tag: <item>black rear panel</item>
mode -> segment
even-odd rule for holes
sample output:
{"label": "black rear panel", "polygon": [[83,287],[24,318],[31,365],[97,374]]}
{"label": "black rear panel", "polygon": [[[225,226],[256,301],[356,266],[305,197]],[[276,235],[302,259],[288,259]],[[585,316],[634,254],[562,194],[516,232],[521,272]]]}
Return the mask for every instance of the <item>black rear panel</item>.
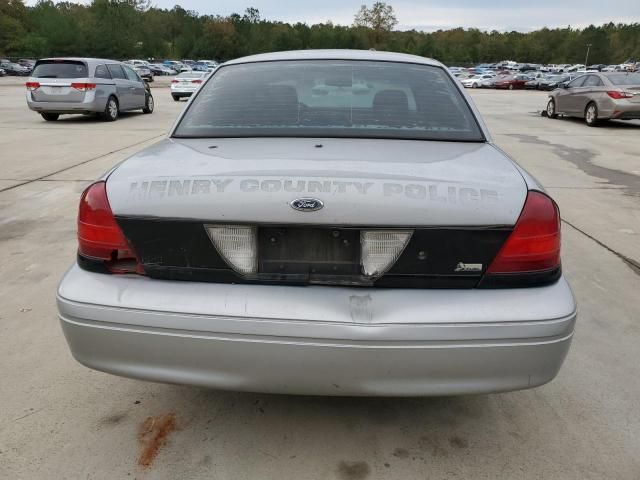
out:
{"label": "black rear panel", "polygon": [[[205,229],[203,221],[118,217],[117,221],[142,262],[146,274],[151,278],[229,283],[305,284],[320,284],[412,288],[474,288],[478,285],[486,269],[512,230],[508,227],[476,228],[413,228],[413,235],[399,258],[388,271],[378,278],[368,278],[362,274],[360,263],[360,228],[281,226],[258,226],[258,273],[246,278],[233,270],[217,252]],[[482,265],[480,271],[466,271],[461,265]]]}

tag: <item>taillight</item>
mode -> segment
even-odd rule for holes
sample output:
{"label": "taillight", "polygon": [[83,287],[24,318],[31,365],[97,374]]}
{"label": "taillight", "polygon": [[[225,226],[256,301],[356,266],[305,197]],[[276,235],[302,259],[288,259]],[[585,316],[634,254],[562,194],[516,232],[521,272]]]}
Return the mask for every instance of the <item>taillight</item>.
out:
{"label": "taillight", "polygon": [[633,93],[618,91],[609,91],[608,90],[607,95],[613,99],[620,99],[631,98],[635,95]]}
{"label": "taillight", "polygon": [[539,191],[529,191],[522,212],[512,232],[487,270],[487,274],[516,273],[530,273],[541,272],[555,269],[560,266],[560,218],[557,206],[549,197]]}
{"label": "taillight", "polygon": [[26,85],[26,89],[30,91],[33,91],[39,88],[40,87],[40,83],[38,82],[26,82],[25,85]]}
{"label": "taillight", "polygon": [[172,84],[176,84],[180,82],[179,81],[174,79],[174,80],[171,81]]}
{"label": "taillight", "polygon": [[71,87],[77,90],[82,91],[86,91],[93,90],[98,86],[94,83],[76,82],[78,83],[71,83]]}
{"label": "taillight", "polygon": [[194,79],[196,80],[192,80],[191,83],[200,84],[202,83],[202,80],[198,79]]}
{"label": "taillight", "polygon": [[128,243],[113,214],[108,201],[105,181],[100,181],[91,185],[83,192],[80,202],[78,218],[78,253],[87,260],[102,263],[111,273],[144,273],[143,267],[138,260],[135,253]]}

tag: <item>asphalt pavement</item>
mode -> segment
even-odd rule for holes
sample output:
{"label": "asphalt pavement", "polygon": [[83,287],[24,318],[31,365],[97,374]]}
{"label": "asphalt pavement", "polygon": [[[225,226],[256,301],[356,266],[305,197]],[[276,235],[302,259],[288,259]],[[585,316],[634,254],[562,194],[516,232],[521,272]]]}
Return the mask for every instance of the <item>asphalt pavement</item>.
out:
{"label": "asphalt pavement", "polygon": [[163,137],[186,102],[173,102],[166,86],[154,88],[156,111],[151,115],[128,113],[112,124],[81,116],[65,118],[50,124],[26,108],[23,88],[0,78],[0,390],[0,479],[90,479],[153,478],[261,479],[597,479],[636,480],[640,478],[640,134],[640,122],[614,122],[600,128],[589,128],[578,120],[552,120],[539,116],[547,101],[545,93],[480,91],[472,93],[497,143],[540,180],[559,203],[563,219],[563,267],[580,305],[577,329],[571,351],[558,377],[548,385],[532,390],[504,394],[435,398],[391,399],[299,397],[223,392],[123,379],[87,369],[72,360],[56,317],[55,294],[57,283],[76,255],[75,219],[80,192],[91,181],[128,156]]}

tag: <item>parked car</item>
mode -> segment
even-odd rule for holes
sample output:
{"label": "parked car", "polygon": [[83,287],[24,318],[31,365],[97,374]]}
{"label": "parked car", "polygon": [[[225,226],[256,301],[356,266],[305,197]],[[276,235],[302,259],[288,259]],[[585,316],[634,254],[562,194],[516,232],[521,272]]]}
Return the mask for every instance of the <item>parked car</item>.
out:
{"label": "parked car", "polygon": [[199,60],[198,63],[203,63],[207,65],[210,69],[215,70],[219,64],[217,61],[209,60]]}
{"label": "parked car", "polygon": [[531,80],[525,83],[525,89],[533,89],[538,90],[543,82],[545,82],[552,76],[548,74],[541,74],[543,75],[536,76]]}
{"label": "parked car", "polygon": [[493,74],[482,74],[480,75],[474,75],[465,79],[461,80],[462,85],[467,88],[478,88],[482,86],[482,81],[485,80],[494,78],[497,75]]}
{"label": "parked car", "polygon": [[153,74],[149,66],[149,62],[142,60],[137,60],[127,60],[122,62],[132,67],[141,78],[149,82],[153,82]]}
{"label": "parked car", "polygon": [[496,75],[494,76],[489,78],[483,79],[480,83],[480,88],[494,88],[494,83],[504,78],[501,76]]}
{"label": "parked car", "polygon": [[174,78],[171,83],[171,95],[174,101],[178,101],[182,98],[189,97],[196,91],[207,77],[207,72],[190,71],[181,73]]}
{"label": "parked car", "polygon": [[34,66],[35,66],[36,60],[30,59],[20,59],[16,62],[20,65],[28,69],[29,69],[29,71],[33,70]]}
{"label": "parked car", "polygon": [[508,76],[494,82],[494,88],[499,89],[506,89],[510,90],[519,89],[524,89],[526,82],[530,81],[532,78],[525,75],[514,75],[512,76]]}
{"label": "parked car", "polygon": [[82,193],[79,209],[77,262],[63,277],[56,296],[60,320],[73,356],[82,364],[101,371],[134,378],[223,389],[300,394],[341,395],[452,395],[531,388],[549,382],[557,373],[570,347],[576,316],[576,303],[560,268],[560,218],[557,205],[532,177],[496,146],[466,92],[441,63],[426,58],[387,52],[310,50],[257,55],[227,62],[206,80],[179,117],[170,137],[131,156]]}
{"label": "parked car", "polygon": [[31,71],[32,70],[28,68],[13,62],[5,61],[0,62],[0,67],[4,70],[7,75],[18,76],[28,76]]}
{"label": "parked car", "polygon": [[169,60],[167,60],[163,62],[163,64],[176,71],[176,73],[186,72],[191,71],[191,68],[181,62]]}
{"label": "parked car", "polygon": [[603,120],[616,119],[625,120],[640,119],[640,73],[594,73],[578,77],[561,88],[550,93],[546,111],[549,118],[556,118],[559,114],[583,118],[588,126],[596,126]]}
{"label": "parked car", "polygon": [[151,70],[148,66],[137,65],[133,67],[137,74],[144,80],[148,82],[152,82],[154,81],[153,74]]}
{"label": "parked car", "polygon": [[29,108],[39,113],[46,121],[56,121],[60,114],[83,114],[96,113],[109,122],[116,120],[120,112],[140,109],[145,113],[153,113],[154,101],[149,87],[129,65],[114,60],[87,58],[51,58],[38,60],[31,76],[26,83],[26,100]]}
{"label": "parked car", "polygon": [[135,66],[142,66],[147,67],[149,66],[149,62],[145,60],[133,59],[128,60],[124,61],[124,63],[129,64]]}
{"label": "parked car", "polygon": [[0,68],[0,77],[2,77],[6,75],[6,71],[4,69]]}
{"label": "parked car", "polygon": [[150,63],[149,68],[150,69],[152,74],[156,76],[167,76],[176,75],[178,72],[172,69],[165,65],[159,64],[151,64]]}
{"label": "parked car", "polygon": [[197,62],[193,64],[192,63],[191,67],[193,71],[204,72],[210,71],[209,70],[209,65],[205,63]]}
{"label": "parked car", "polygon": [[578,76],[576,75],[560,74],[562,75],[553,75],[549,76],[546,80],[540,82],[538,88],[539,90],[543,90],[548,91],[554,90],[564,83],[570,81]]}

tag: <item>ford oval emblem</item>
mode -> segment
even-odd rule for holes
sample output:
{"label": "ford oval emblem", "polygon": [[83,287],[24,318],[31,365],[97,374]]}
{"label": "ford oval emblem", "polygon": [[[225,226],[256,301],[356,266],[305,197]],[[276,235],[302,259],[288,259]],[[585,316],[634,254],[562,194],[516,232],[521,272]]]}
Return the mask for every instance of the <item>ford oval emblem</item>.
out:
{"label": "ford oval emblem", "polygon": [[290,202],[290,205],[293,209],[304,212],[310,212],[319,210],[323,208],[324,204],[321,200],[314,198],[299,198]]}

